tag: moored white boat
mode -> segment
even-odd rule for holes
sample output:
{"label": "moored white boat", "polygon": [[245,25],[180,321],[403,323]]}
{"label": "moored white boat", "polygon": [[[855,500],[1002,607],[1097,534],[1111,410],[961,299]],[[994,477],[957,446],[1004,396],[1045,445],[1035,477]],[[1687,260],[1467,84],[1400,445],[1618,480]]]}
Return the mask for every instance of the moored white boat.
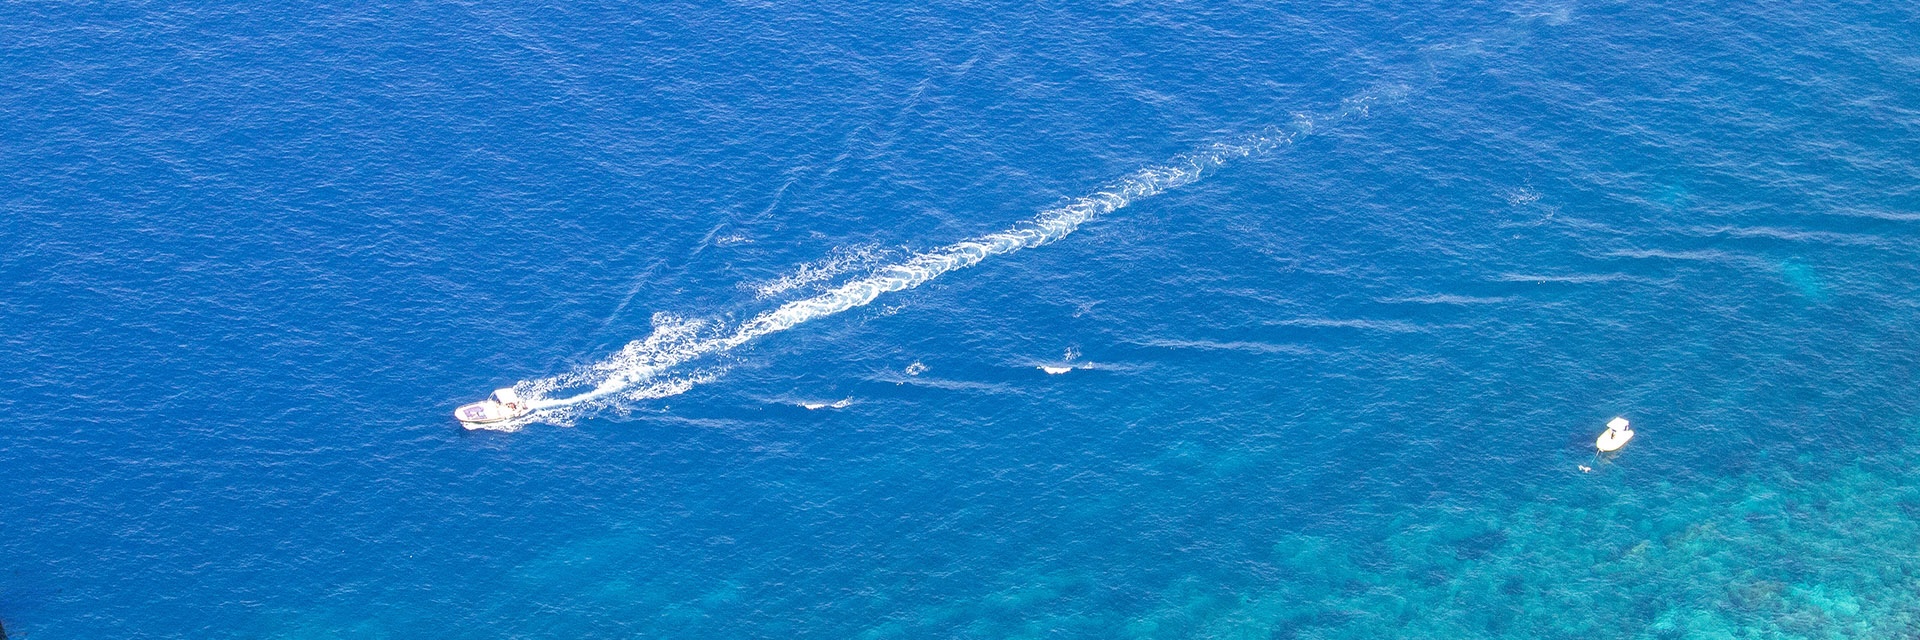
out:
{"label": "moored white boat", "polygon": [[1617,417],[1608,424],[1608,429],[1596,439],[1596,448],[1602,452],[1611,452],[1616,451],[1622,447],[1633,437],[1634,433],[1629,427],[1629,422],[1623,418]]}

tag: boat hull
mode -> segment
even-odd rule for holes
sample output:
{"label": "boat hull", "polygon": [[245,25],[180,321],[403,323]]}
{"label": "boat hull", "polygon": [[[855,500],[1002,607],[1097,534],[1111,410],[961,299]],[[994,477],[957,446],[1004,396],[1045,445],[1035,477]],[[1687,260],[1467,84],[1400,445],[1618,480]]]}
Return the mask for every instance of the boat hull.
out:
{"label": "boat hull", "polygon": [[1608,430],[1599,436],[1596,442],[1596,446],[1600,452],[1610,452],[1619,450],[1633,437],[1634,432],[1625,430]]}
{"label": "boat hull", "polygon": [[465,425],[476,425],[493,424],[507,421],[519,416],[506,407],[495,402],[485,401],[461,406],[454,411],[454,417]]}

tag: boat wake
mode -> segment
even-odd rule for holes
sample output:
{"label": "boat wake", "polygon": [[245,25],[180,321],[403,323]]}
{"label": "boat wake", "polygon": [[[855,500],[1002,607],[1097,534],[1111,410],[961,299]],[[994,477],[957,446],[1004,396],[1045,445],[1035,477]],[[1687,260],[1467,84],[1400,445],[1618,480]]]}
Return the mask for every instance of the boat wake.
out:
{"label": "boat wake", "polygon": [[[973,266],[985,260],[1058,241],[1090,221],[1131,204],[1198,181],[1234,160],[1267,154],[1313,132],[1314,127],[1365,114],[1374,96],[1348,100],[1337,114],[1316,119],[1300,115],[1292,127],[1271,129],[1181,155],[1165,164],[1143,168],[1067,204],[1044,211],[1005,230],[915,254],[807,298],[790,301],[735,325],[656,314],[653,333],[603,359],[553,377],[520,382],[514,387],[535,409],[527,420],[567,425],[584,412],[609,409],[625,412],[632,402],[680,394],[721,374],[725,366],[713,362],[701,368],[696,361],[730,351],[762,337],[867,305],[885,294],[912,289],[953,271]],[[795,275],[795,282],[815,280],[810,272]]]}

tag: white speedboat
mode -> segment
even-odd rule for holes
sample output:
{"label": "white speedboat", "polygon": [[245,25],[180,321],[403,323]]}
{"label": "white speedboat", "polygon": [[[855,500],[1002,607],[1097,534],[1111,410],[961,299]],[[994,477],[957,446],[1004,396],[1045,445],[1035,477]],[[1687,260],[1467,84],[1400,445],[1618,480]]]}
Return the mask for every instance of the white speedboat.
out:
{"label": "white speedboat", "polygon": [[465,427],[471,429],[486,425],[504,422],[524,416],[530,411],[526,402],[518,397],[516,392],[510,388],[501,388],[493,392],[487,400],[464,405],[455,410],[454,415]]}

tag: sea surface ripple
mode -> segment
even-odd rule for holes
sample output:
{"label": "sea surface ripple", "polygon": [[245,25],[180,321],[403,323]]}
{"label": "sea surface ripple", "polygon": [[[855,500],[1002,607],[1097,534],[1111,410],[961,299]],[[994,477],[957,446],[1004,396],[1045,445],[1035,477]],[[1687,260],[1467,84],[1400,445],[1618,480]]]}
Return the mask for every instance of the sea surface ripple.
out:
{"label": "sea surface ripple", "polygon": [[[1902,3],[1397,2],[1371,5],[715,3],[295,3],[264,5],[16,2],[0,12],[0,497],[0,623],[13,638],[1912,638],[1920,626],[1920,103],[1920,13]],[[543,413],[508,433],[460,429],[451,408],[516,383],[543,398]],[[1592,438],[1617,414],[1639,433],[1619,456],[1595,458]]]}

